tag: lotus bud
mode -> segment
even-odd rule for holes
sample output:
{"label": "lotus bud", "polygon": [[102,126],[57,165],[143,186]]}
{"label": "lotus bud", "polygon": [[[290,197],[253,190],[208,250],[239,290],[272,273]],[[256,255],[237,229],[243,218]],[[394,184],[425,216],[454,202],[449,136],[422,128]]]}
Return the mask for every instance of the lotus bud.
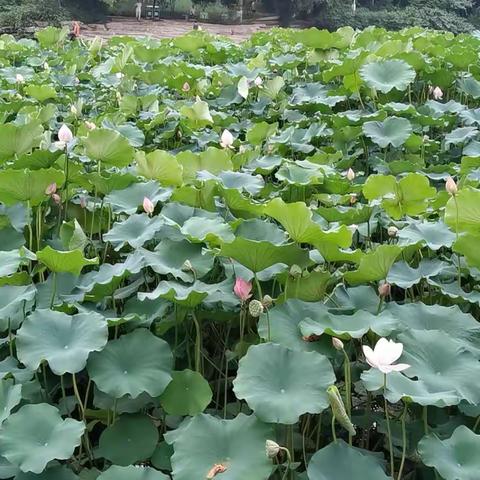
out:
{"label": "lotus bud", "polygon": [[79,115],[78,114],[78,110],[76,106],[75,105],[71,105],[70,110],[71,113],[75,116]]}
{"label": "lotus bud", "polygon": [[91,131],[96,129],[97,128],[95,123],[89,121],[85,121],[85,125],[87,129]]}
{"label": "lotus bud", "polygon": [[26,81],[25,80],[22,74],[18,73],[17,75],[16,73],[16,83],[21,84],[22,84]]}
{"label": "lotus bud", "polygon": [[189,92],[191,88],[189,83],[187,82],[185,82],[182,87],[182,91],[185,92]]}
{"label": "lotus bud", "polygon": [[357,202],[357,198],[356,194],[351,194],[350,197],[349,201],[351,205],[355,204]]}
{"label": "lotus bud", "polygon": [[122,72],[117,72],[116,74],[116,78],[118,79],[122,79],[124,75]]}
{"label": "lotus bud", "polygon": [[378,292],[380,297],[384,298],[390,295],[391,290],[391,286],[389,283],[385,282],[378,287]]}
{"label": "lotus bud", "polygon": [[453,196],[455,196],[458,192],[458,188],[456,183],[453,178],[449,176],[446,181],[445,188],[448,193]]}
{"label": "lotus bud", "polygon": [[149,215],[151,215],[153,212],[155,207],[153,203],[148,197],[144,197],[143,204],[143,208],[145,212]]}
{"label": "lotus bud", "polygon": [[334,348],[339,351],[343,351],[344,349],[344,343],[339,339],[335,337],[332,338],[332,343]]}
{"label": "lotus bud", "polygon": [[281,448],[279,444],[272,440],[267,439],[265,443],[265,448],[266,456],[271,459],[275,458],[279,453],[281,449]]}
{"label": "lotus bud", "polygon": [[186,272],[190,271],[194,271],[193,267],[190,261],[191,260],[187,260],[189,259],[185,260],[181,268],[181,270]]}
{"label": "lotus bud", "polygon": [[271,296],[267,294],[266,296],[265,294],[262,300],[262,303],[265,308],[269,308],[273,303],[273,300]]}
{"label": "lotus bud", "polygon": [[206,478],[206,480],[210,480],[214,478],[218,473],[224,473],[227,469],[224,465],[220,464],[215,464],[208,472]]}
{"label": "lotus bud", "polygon": [[61,203],[61,197],[57,193],[53,193],[51,196],[51,197],[55,204],[60,205]]}
{"label": "lotus bud", "polygon": [[302,275],[302,271],[301,267],[295,264],[293,265],[292,265],[289,272],[290,276],[291,276],[296,279],[300,278]]}
{"label": "lotus bud", "polygon": [[43,67],[45,71],[49,71],[50,70],[50,66],[49,66],[48,62],[44,62]]}
{"label": "lotus bud", "polygon": [[438,87],[438,86],[434,88],[432,93],[433,97],[435,100],[439,100],[443,99],[443,96],[444,94],[440,87]]}
{"label": "lotus bud", "polygon": [[247,150],[247,146],[242,144],[241,146],[240,144],[239,150],[238,150],[240,154],[244,154]]}
{"label": "lotus bud", "polygon": [[232,147],[234,140],[233,136],[229,130],[225,129],[221,135],[220,144],[223,148],[232,148]]}
{"label": "lotus bud", "polygon": [[254,81],[254,84],[258,87],[262,86],[263,84],[263,79],[261,77],[257,76]]}
{"label": "lotus bud", "polygon": [[355,173],[352,168],[349,168],[346,174],[346,178],[350,181],[353,181],[355,178]]}
{"label": "lotus bud", "polygon": [[338,389],[335,385],[333,385],[327,388],[327,393],[329,401],[332,411],[334,417],[336,421],[348,431],[351,435],[355,435],[356,431],[354,426],[351,421],[346,411],[342,398]]}
{"label": "lotus bud", "polygon": [[426,143],[430,140],[430,137],[428,135],[424,135],[423,138],[423,142]]}
{"label": "lotus bud", "polygon": [[237,277],[235,281],[234,290],[235,295],[243,302],[247,300],[251,297],[252,283],[245,280],[243,278]]}
{"label": "lotus bud", "polygon": [[397,236],[398,232],[398,228],[394,226],[389,226],[387,230],[388,234],[390,237],[394,237]]}
{"label": "lotus bud", "polygon": [[56,193],[57,189],[57,184],[54,182],[47,186],[45,190],[45,194],[50,196],[51,195],[55,193]]}
{"label": "lotus bud", "polygon": [[255,299],[250,301],[249,306],[249,311],[250,315],[254,318],[258,318],[263,313],[264,309],[262,302],[258,300]]}
{"label": "lotus bud", "polygon": [[87,205],[87,201],[85,196],[81,196],[80,199],[80,204],[81,208],[86,208]]}
{"label": "lotus bud", "polygon": [[69,127],[64,124],[63,124],[58,133],[58,135],[59,141],[65,143],[63,144],[67,144],[73,140],[73,134]]}

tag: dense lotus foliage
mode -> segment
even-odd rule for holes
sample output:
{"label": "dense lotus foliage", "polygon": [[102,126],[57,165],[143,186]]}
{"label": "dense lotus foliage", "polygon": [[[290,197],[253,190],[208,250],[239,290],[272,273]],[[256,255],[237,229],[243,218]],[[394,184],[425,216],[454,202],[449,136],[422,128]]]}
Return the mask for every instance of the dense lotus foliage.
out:
{"label": "dense lotus foliage", "polygon": [[115,37],[107,42],[68,42],[64,31],[48,28],[31,40],[0,36],[0,478],[64,480],[206,480],[386,480],[478,480],[480,469],[480,326],[478,322],[480,299],[480,39],[415,29],[392,33],[377,28],[364,31],[272,30],[239,45],[198,32],[167,41]]}

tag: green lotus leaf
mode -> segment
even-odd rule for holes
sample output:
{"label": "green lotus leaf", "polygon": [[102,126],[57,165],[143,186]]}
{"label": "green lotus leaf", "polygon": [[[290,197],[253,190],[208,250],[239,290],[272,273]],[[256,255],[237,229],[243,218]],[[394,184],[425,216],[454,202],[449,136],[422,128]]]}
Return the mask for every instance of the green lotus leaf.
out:
{"label": "green lotus leaf", "polygon": [[405,289],[409,288],[419,283],[423,279],[436,276],[440,274],[445,270],[450,268],[450,265],[440,260],[435,259],[433,260],[424,260],[419,264],[417,268],[412,268],[405,261],[398,262],[392,266],[386,278],[387,282]]}
{"label": "green lotus leaf", "polygon": [[120,398],[127,394],[134,398],[145,392],[154,397],[161,394],[171,380],[172,360],[172,354],[168,343],[144,329],[138,329],[130,333],[122,336],[118,339],[109,341],[106,347],[100,352],[94,352],[90,355],[87,366],[88,373],[100,391],[116,398]]}
{"label": "green lotus leaf", "polygon": [[283,130],[277,135],[270,138],[269,143],[273,145],[277,145],[279,148],[284,150],[289,149],[304,153],[311,153],[315,148],[311,143],[314,138],[331,136],[333,134],[333,130],[327,127],[327,125],[323,123],[312,123],[308,129],[300,128],[292,126]]}
{"label": "green lotus leaf", "polygon": [[278,123],[274,123],[270,124],[264,121],[259,122],[254,124],[246,133],[246,139],[250,144],[255,145],[260,145],[268,138],[274,135],[277,131]]}
{"label": "green lotus leaf", "polygon": [[130,215],[125,221],[114,223],[113,227],[103,236],[104,240],[108,241],[114,246],[116,250],[120,250],[124,245],[128,244],[134,248],[140,247],[150,240],[154,238],[156,234],[165,224],[165,219],[160,216],[155,216],[151,217],[146,213]]}
{"label": "green lotus leaf", "polygon": [[213,245],[217,245],[226,242],[230,242],[234,240],[234,237],[231,226],[222,221],[220,217],[210,218],[193,217],[186,220],[180,229],[180,232],[193,242],[205,242]]}
{"label": "green lotus leaf", "polygon": [[279,180],[292,185],[314,185],[323,183],[325,174],[321,167],[307,161],[302,162],[298,161],[296,162],[284,162],[280,168],[275,174],[275,177]]}
{"label": "green lotus leaf", "polygon": [[119,414],[128,413],[136,413],[159,403],[146,393],[143,393],[134,399],[127,395],[118,399],[116,399],[102,392],[96,387],[94,389],[94,396],[93,403],[98,409],[115,411]]}
{"label": "green lotus leaf", "polygon": [[151,458],[151,464],[156,468],[161,470],[165,470],[172,471],[171,462],[171,456],[173,455],[174,451],[172,446],[163,441],[157,445],[156,449],[154,453]]}
{"label": "green lotus leaf", "polygon": [[69,251],[63,251],[55,250],[49,246],[47,246],[36,253],[37,260],[45,265],[51,272],[58,273],[71,273],[78,276],[83,268],[90,265],[97,265],[99,261],[98,257],[92,259],[88,259],[83,256],[82,250],[78,249]]}
{"label": "green lotus leaf", "polygon": [[7,169],[0,171],[0,201],[8,205],[13,205],[19,202],[30,202],[30,206],[37,206],[48,198],[45,194],[46,188],[52,183],[56,183],[59,187],[64,183],[65,177],[63,172],[50,167],[49,169],[43,169],[31,170],[27,169],[19,170]]}
{"label": "green lotus leaf", "polygon": [[319,83],[308,83],[293,89],[293,94],[289,104],[294,105],[305,105],[309,106],[324,105],[329,107],[333,107],[340,102],[344,101],[346,97],[330,95],[327,87]]}
{"label": "green lotus leaf", "polygon": [[56,98],[57,93],[54,87],[50,85],[40,85],[30,84],[25,87],[25,92],[28,96],[32,97],[41,102],[44,102],[45,100],[52,99]]}
{"label": "green lotus leaf", "polygon": [[476,127],[464,127],[462,128],[458,128],[449,133],[445,137],[445,147],[448,147],[450,145],[456,145],[464,143],[468,140],[475,138],[478,135],[479,131]]}
{"label": "green lotus leaf", "polygon": [[460,112],[460,117],[467,126],[476,125],[480,125],[480,109],[476,108],[478,109],[466,110]]}
{"label": "green lotus leaf", "polygon": [[431,250],[436,251],[443,247],[451,247],[455,239],[455,234],[451,232],[445,224],[441,221],[434,222],[420,221],[415,221],[413,220],[404,228],[398,231],[399,245],[407,245],[419,243],[426,244]]}
{"label": "green lotus leaf", "polygon": [[14,384],[14,381],[11,379],[2,379],[0,382],[0,426],[8,417],[12,409],[16,407],[20,402],[22,398],[22,386],[19,384]]}
{"label": "green lotus leaf", "polygon": [[212,125],[214,122],[209,109],[208,103],[204,101],[198,99],[191,106],[185,105],[180,108],[180,114],[187,119],[188,123],[193,127],[198,128],[204,127],[208,125]]}
{"label": "green lotus leaf", "polygon": [[131,146],[136,147],[142,147],[145,142],[145,136],[142,130],[138,127],[132,123],[126,123],[118,125],[111,122],[105,119],[102,123],[102,127],[110,129],[116,131],[126,138],[129,142]]}
{"label": "green lotus leaf", "polygon": [[[480,393],[471,380],[480,370],[480,364],[474,355],[466,349],[466,343],[461,341],[442,331],[430,330],[411,330],[401,334],[397,338],[404,346],[404,352],[399,362],[409,364],[410,368],[401,373],[395,372],[388,374],[386,398],[394,404],[402,398],[410,398],[413,402],[423,405],[434,405],[440,407],[459,404],[463,400],[473,404],[480,404]],[[383,385],[383,374],[374,368],[362,374],[361,378],[367,389],[371,391],[380,389]]]}
{"label": "green lotus leaf", "polygon": [[389,272],[392,266],[402,252],[402,248],[395,245],[380,245],[374,250],[366,254],[361,258],[359,266],[357,270],[348,272],[343,276],[347,282],[352,285],[358,285],[362,283],[382,280],[387,278]]}
{"label": "green lotus leaf", "polygon": [[36,310],[27,317],[18,331],[16,345],[19,360],[32,370],[37,370],[41,363],[46,359],[51,370],[57,375],[62,375],[66,373],[77,373],[85,368],[89,354],[94,351],[103,350],[108,340],[108,330],[106,321],[101,315],[95,314],[80,313],[72,316],[64,313],[50,310]]}
{"label": "green lotus leaf", "polygon": [[252,175],[248,173],[227,171],[225,172],[221,172],[216,176],[208,172],[202,171],[197,173],[197,179],[203,181],[213,180],[219,183],[223,187],[227,189],[236,189],[242,192],[245,192],[253,196],[258,195],[264,187],[265,183],[261,175]]}
{"label": "green lotus leaf", "polygon": [[465,76],[458,80],[458,86],[459,90],[467,95],[472,97],[476,99],[480,98],[480,82],[472,76]]}
{"label": "green lotus leaf", "polygon": [[125,466],[147,459],[152,455],[159,440],[159,433],[152,421],[148,416],[139,414],[130,415],[124,414],[112,425],[106,428],[100,436],[99,443],[99,455],[118,465]]}
{"label": "green lotus leaf", "polygon": [[468,232],[476,235],[480,234],[480,224],[479,220],[480,216],[480,190],[472,188],[462,188],[455,197],[450,198],[445,207],[445,222],[452,230],[460,232]]}
{"label": "green lotus leaf", "polygon": [[324,298],[328,287],[334,280],[330,272],[321,270],[318,266],[316,269],[310,272],[308,271],[304,271],[301,277],[296,279],[286,273],[278,279],[284,286],[284,299],[295,298],[309,302],[313,302],[321,300]]}
{"label": "green lotus leaf", "polygon": [[25,405],[12,415],[4,422],[0,431],[0,454],[24,472],[42,473],[49,461],[56,459],[68,459],[79,444],[85,429],[84,423],[70,418],[62,419],[57,408],[47,404],[37,404],[33,405]]}
{"label": "green lotus leaf", "polygon": [[21,286],[8,285],[0,286],[0,331],[5,331],[10,327],[16,329],[23,319],[23,306],[34,299],[36,292],[35,286],[30,284],[31,285]]}
{"label": "green lotus leaf", "polygon": [[468,265],[470,266],[480,268],[480,253],[477,248],[478,243],[480,239],[480,234],[464,233],[455,242],[453,246],[453,251],[463,255]]}
{"label": "green lotus leaf", "polygon": [[384,60],[386,61],[374,62],[365,64],[360,70],[360,75],[369,87],[375,88],[383,93],[388,93],[394,89],[401,91],[406,90],[411,83],[415,80],[416,74],[414,69],[406,62],[402,60]]}
{"label": "green lotus leaf", "polygon": [[200,373],[189,370],[172,372],[172,380],[165,390],[160,398],[160,403],[167,414],[183,416],[188,415],[193,416],[203,412],[210,403],[212,399],[212,391],[206,379]]}
{"label": "green lotus leaf", "polygon": [[231,420],[222,420],[206,414],[200,414],[191,419],[185,420],[177,430],[170,432],[165,436],[167,443],[173,444],[174,453],[171,459],[173,470],[173,475],[176,480],[191,480],[195,478],[205,478],[214,465],[221,464],[227,468],[221,475],[222,480],[234,480],[250,478],[266,478],[270,475],[272,468],[271,461],[265,456],[265,441],[272,437],[271,427],[257,420],[254,415],[248,416],[241,414]]}
{"label": "green lotus leaf", "polygon": [[9,251],[0,251],[0,277],[11,275],[17,271],[21,263],[25,260],[20,254],[19,250],[11,250]]}
{"label": "green lotus leaf", "polygon": [[[266,343],[259,345],[251,346],[246,354],[240,361],[237,376],[233,383],[236,397],[245,400],[258,418],[266,423],[275,423],[292,424],[296,423],[301,415],[307,413],[319,413],[328,407],[329,403],[326,392],[327,387],[335,382],[336,378],[331,365],[327,358],[315,352],[303,352],[272,343]],[[310,379],[307,383],[306,378]]]}
{"label": "green lotus leaf", "polygon": [[35,35],[40,45],[45,48],[51,47],[58,46],[63,43],[66,39],[69,32],[68,27],[58,28],[51,26],[49,26],[36,32]]}
{"label": "green lotus leaf", "polygon": [[86,155],[91,159],[102,164],[120,167],[125,167],[132,163],[134,159],[134,149],[126,138],[118,132],[110,129],[101,129],[91,130],[87,137],[83,139]]}
{"label": "green lotus leaf", "polygon": [[140,175],[148,179],[152,179],[158,181],[161,185],[170,186],[181,186],[183,182],[182,173],[183,175],[183,169],[174,156],[165,151],[157,150],[150,153],[138,152],[136,157],[137,171]]}
{"label": "green lotus leaf", "polygon": [[22,155],[31,152],[33,148],[38,147],[40,143],[43,129],[40,125],[32,124],[18,125],[10,123],[6,123],[0,126],[0,162],[13,159],[13,157]]}
{"label": "green lotus leaf", "polygon": [[115,465],[112,465],[98,477],[98,480],[168,480],[169,477],[158,471],[150,467],[134,465],[123,467]]}
{"label": "green lotus leaf", "polygon": [[386,475],[382,467],[382,462],[376,459],[371,452],[347,445],[342,439],[328,445],[315,453],[308,466],[307,473],[309,480],[350,480],[353,478],[363,478],[371,480],[388,480],[392,478]]}
{"label": "green lotus leaf", "polygon": [[15,480],[78,480],[79,478],[72,470],[65,466],[55,465],[48,467],[44,472],[39,474],[20,472],[15,476]]}
{"label": "green lotus leaf", "polygon": [[388,117],[382,122],[376,121],[363,123],[363,133],[375,143],[382,148],[386,148],[390,145],[397,148],[403,145],[412,133],[412,127],[410,123],[407,119],[400,117]]}
{"label": "green lotus leaf", "polygon": [[145,196],[155,204],[159,202],[164,202],[170,198],[171,190],[161,188],[159,184],[155,181],[149,181],[142,183],[134,183],[126,187],[119,190],[115,189],[105,196],[105,203],[110,204],[114,213],[125,213],[129,215],[133,214],[142,206]]}
{"label": "green lotus leaf", "polygon": [[399,219],[405,215],[418,215],[422,213],[426,210],[429,199],[434,197],[436,193],[435,188],[430,186],[428,178],[422,174],[416,173],[409,173],[397,182],[394,176],[373,175],[369,176],[363,187],[363,193],[369,201],[381,199],[381,205],[392,218]]}
{"label": "green lotus leaf", "polygon": [[12,357],[8,357],[1,361],[0,362],[0,379],[4,379],[6,378],[13,377],[16,383],[25,383],[31,380],[35,372],[27,368],[20,368],[18,361]]}
{"label": "green lotus leaf", "polygon": [[480,468],[480,459],[476,453],[480,448],[480,435],[477,435],[465,426],[462,425],[457,427],[450,438],[442,440],[434,434],[427,435],[418,443],[418,452],[425,465],[432,467],[446,480],[475,480],[478,476],[478,472]]}
{"label": "green lotus leaf", "polygon": [[192,182],[196,179],[198,171],[207,171],[212,174],[216,175],[223,171],[227,171],[232,170],[233,166],[231,159],[231,155],[227,149],[219,149],[211,147],[205,151],[200,153],[195,153],[188,151],[181,152],[176,156],[176,160],[183,169],[183,178],[185,182]]}

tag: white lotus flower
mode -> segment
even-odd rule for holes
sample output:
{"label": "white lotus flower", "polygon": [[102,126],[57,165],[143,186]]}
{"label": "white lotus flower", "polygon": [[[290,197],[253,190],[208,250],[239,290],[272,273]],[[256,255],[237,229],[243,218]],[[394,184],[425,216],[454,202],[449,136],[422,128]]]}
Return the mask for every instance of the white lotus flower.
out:
{"label": "white lotus flower", "polygon": [[23,75],[18,73],[17,75],[16,73],[16,82],[20,84],[24,83],[25,81],[25,79],[24,79]]}
{"label": "white lotus flower", "polygon": [[380,338],[373,351],[369,346],[362,346],[367,363],[372,367],[377,369],[385,374],[395,371],[399,372],[411,367],[407,364],[394,364],[394,362],[400,358],[403,352],[403,344],[392,341],[385,338]]}
{"label": "white lotus flower", "polygon": [[355,178],[355,173],[352,168],[349,168],[346,174],[346,178],[350,181],[353,181]]}
{"label": "white lotus flower", "polygon": [[398,228],[394,226],[389,226],[387,230],[388,234],[390,237],[394,237],[396,236],[398,232]]}
{"label": "white lotus flower", "polygon": [[155,207],[153,203],[148,197],[144,197],[143,204],[143,208],[145,212],[149,215],[151,215],[153,212]]}
{"label": "white lotus flower", "polygon": [[438,87],[438,86],[434,88],[432,92],[433,97],[435,100],[439,100],[443,99],[443,96],[444,94],[440,87]]}
{"label": "white lotus flower", "polygon": [[58,137],[60,142],[67,144],[73,140],[73,134],[72,132],[67,125],[63,124],[58,133]]}
{"label": "white lotus flower", "polygon": [[452,177],[450,176],[449,176],[446,181],[445,188],[448,193],[453,196],[457,194],[458,192],[458,188],[456,183]]}
{"label": "white lotus flower", "polygon": [[232,148],[233,142],[234,142],[234,138],[230,131],[226,129],[225,129],[221,135],[220,144],[223,148]]}
{"label": "white lotus flower", "polygon": [[261,77],[257,76],[254,81],[254,84],[258,87],[262,86],[263,83],[263,79]]}
{"label": "white lotus flower", "polygon": [[344,349],[344,343],[339,339],[335,337],[332,337],[332,342],[333,346],[336,350],[341,351]]}

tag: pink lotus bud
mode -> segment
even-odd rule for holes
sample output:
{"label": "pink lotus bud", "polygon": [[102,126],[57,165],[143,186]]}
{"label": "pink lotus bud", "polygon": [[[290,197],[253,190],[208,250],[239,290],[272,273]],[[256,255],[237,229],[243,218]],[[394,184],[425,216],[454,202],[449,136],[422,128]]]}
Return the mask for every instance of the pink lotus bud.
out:
{"label": "pink lotus bud", "polygon": [[445,188],[448,193],[453,196],[457,194],[458,192],[458,188],[456,183],[453,178],[449,176],[446,181]]}
{"label": "pink lotus bud", "polygon": [[86,208],[87,204],[87,202],[86,197],[82,196],[80,198],[80,204],[81,208]]}
{"label": "pink lotus bud", "polygon": [[61,203],[61,197],[57,193],[53,193],[51,196],[51,197],[55,204],[60,205]]}
{"label": "pink lotus bud", "polygon": [[332,343],[335,349],[339,351],[342,351],[344,348],[344,343],[339,339],[335,337],[332,338]]}
{"label": "pink lotus bud", "polygon": [[182,91],[185,92],[189,92],[191,88],[189,83],[187,82],[185,82],[182,87]]}
{"label": "pink lotus bud", "polygon": [[58,133],[59,142],[60,141],[64,143],[67,144],[73,140],[73,134],[69,127],[64,124],[63,124]]}
{"label": "pink lotus bud", "polygon": [[143,204],[143,208],[145,212],[149,215],[151,215],[153,212],[155,207],[153,203],[148,197],[144,197]]}
{"label": "pink lotus bud", "polygon": [[87,129],[91,131],[91,130],[95,130],[96,128],[96,124],[92,122],[88,121],[85,121],[85,125]]}
{"label": "pink lotus bud", "polygon": [[356,194],[351,194],[350,197],[350,204],[352,205],[356,203],[357,202],[357,198]]}
{"label": "pink lotus bud", "polygon": [[221,135],[220,144],[223,148],[232,148],[232,147],[234,140],[233,136],[230,132],[229,130],[225,129]]}
{"label": "pink lotus bud", "polygon": [[378,292],[380,296],[380,297],[384,298],[390,295],[391,289],[391,285],[388,283],[386,282],[378,286]]}
{"label": "pink lotus bud", "polygon": [[227,469],[224,465],[220,464],[215,464],[208,472],[206,477],[206,480],[212,480],[216,475],[220,473],[224,473]]}
{"label": "pink lotus bud", "polygon": [[438,86],[434,88],[432,93],[433,97],[435,100],[439,100],[443,99],[443,95],[444,95],[443,91]]}
{"label": "pink lotus bud", "polygon": [[45,192],[46,195],[51,195],[55,193],[56,193],[57,189],[57,185],[54,181],[53,183],[49,184],[46,189]]}
{"label": "pink lotus bud", "polygon": [[355,178],[355,173],[352,168],[349,168],[347,172],[346,177],[349,181],[353,181]]}
{"label": "pink lotus bud", "polygon": [[234,293],[243,303],[251,297],[252,283],[245,280],[237,276],[234,287]]}

